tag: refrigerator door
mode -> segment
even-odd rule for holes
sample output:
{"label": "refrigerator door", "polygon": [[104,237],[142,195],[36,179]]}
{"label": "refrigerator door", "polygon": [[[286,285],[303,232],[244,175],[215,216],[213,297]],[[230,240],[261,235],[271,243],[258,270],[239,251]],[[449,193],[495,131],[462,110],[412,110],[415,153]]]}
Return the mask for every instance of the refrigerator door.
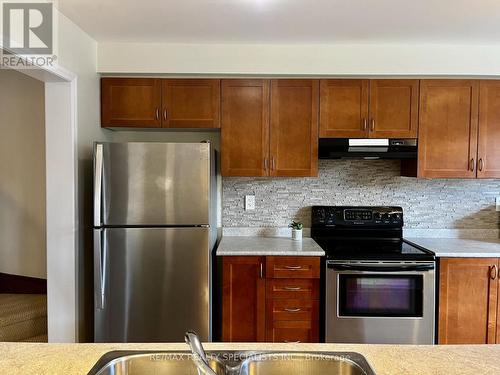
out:
{"label": "refrigerator door", "polygon": [[[97,220],[94,226],[127,226],[198,225],[209,224],[210,174],[210,144],[206,143],[96,143],[95,162],[95,194],[94,200]],[[102,186],[97,185],[101,181]]]}
{"label": "refrigerator door", "polygon": [[95,245],[99,247],[95,251],[95,342],[183,342],[186,330],[195,330],[203,341],[210,340],[210,303],[209,265],[210,257],[208,228],[109,228],[95,230]]}

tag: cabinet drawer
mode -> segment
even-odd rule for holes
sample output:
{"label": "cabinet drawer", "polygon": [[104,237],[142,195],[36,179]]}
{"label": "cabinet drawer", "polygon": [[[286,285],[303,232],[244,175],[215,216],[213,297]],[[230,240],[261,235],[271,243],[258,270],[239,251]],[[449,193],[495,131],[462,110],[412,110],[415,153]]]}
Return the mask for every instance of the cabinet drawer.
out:
{"label": "cabinet drawer", "polygon": [[266,297],[269,299],[306,299],[308,300],[319,299],[319,279],[269,279],[267,282],[267,290]]}
{"label": "cabinet drawer", "polygon": [[267,307],[268,311],[267,320],[271,322],[282,321],[309,321],[318,320],[319,315],[318,310],[319,300],[286,299],[280,300],[267,300]]}
{"label": "cabinet drawer", "polygon": [[315,322],[307,321],[279,321],[271,323],[273,324],[267,329],[267,341],[272,342],[288,342],[292,343],[305,342],[318,342],[319,331]]}
{"label": "cabinet drawer", "polygon": [[319,279],[320,275],[320,257],[292,257],[286,256],[282,257],[278,256],[270,256],[266,258],[266,278],[296,278]]}

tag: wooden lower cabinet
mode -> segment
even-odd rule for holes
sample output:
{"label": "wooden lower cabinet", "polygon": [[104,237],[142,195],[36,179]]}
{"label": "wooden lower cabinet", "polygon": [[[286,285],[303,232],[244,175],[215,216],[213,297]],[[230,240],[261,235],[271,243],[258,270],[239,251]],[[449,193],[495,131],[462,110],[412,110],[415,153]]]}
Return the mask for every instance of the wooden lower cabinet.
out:
{"label": "wooden lower cabinet", "polygon": [[260,342],[265,341],[265,281],[263,273],[265,257],[240,256],[242,257],[223,257],[223,279],[222,283],[223,295],[223,311],[222,338],[224,342]]}
{"label": "wooden lower cabinet", "polygon": [[439,333],[439,344],[489,344],[500,343],[496,335],[498,310],[497,303],[499,258],[441,258],[440,263]]}
{"label": "wooden lower cabinet", "polygon": [[223,290],[222,339],[226,342],[319,342],[319,273],[320,261],[319,257],[257,257],[245,256],[237,257],[229,256],[223,258]]}

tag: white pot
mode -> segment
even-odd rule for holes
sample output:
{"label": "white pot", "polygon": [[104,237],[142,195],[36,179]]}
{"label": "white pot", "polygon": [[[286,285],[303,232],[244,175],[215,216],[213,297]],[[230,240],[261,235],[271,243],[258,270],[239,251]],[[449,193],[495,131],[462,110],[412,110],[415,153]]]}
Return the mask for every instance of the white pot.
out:
{"label": "white pot", "polygon": [[296,229],[292,229],[292,239],[296,241],[302,241],[302,229],[298,230]]}

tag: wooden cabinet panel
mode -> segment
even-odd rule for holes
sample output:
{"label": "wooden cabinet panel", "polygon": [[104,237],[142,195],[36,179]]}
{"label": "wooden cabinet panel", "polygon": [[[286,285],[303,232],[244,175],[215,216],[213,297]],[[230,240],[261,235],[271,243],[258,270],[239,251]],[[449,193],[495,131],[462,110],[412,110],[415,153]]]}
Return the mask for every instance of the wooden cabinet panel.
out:
{"label": "wooden cabinet panel", "polygon": [[382,80],[370,80],[370,100],[369,133],[371,138],[417,138],[418,120],[419,88],[419,80],[402,80],[382,79]]}
{"label": "wooden cabinet panel", "polygon": [[222,80],[222,121],[221,140],[222,176],[268,176],[269,150],[269,114],[270,86],[268,80]]}
{"label": "wooden cabinet panel", "polygon": [[317,343],[319,339],[318,335],[319,331],[317,326],[317,322],[313,320],[314,321],[275,321],[268,327],[266,340],[270,342],[276,342],[297,343],[301,342],[306,343]]}
{"label": "wooden cabinet panel", "polygon": [[478,116],[479,84],[474,80],[422,80],[420,87],[421,92],[420,99],[420,108],[418,172],[418,177],[457,178],[476,178],[476,167]]}
{"label": "wooden cabinet panel", "polygon": [[270,143],[270,176],[317,176],[318,152],[319,80],[299,80],[272,80],[271,85],[271,120]]}
{"label": "wooden cabinet panel", "polygon": [[496,80],[480,81],[479,121],[478,152],[478,165],[477,174],[478,178],[500,178],[500,81]]}
{"label": "wooden cabinet panel", "polygon": [[279,299],[319,299],[319,279],[268,279],[266,282],[267,286],[266,291],[266,298]]}
{"label": "wooden cabinet panel", "polygon": [[267,306],[267,322],[284,321],[311,321],[317,319],[319,302],[318,300],[302,299],[268,299],[266,304]]}
{"label": "wooden cabinet panel", "polygon": [[268,256],[266,259],[266,276],[269,278],[295,278],[316,279],[320,277],[320,257],[304,257],[300,256],[296,257],[290,256],[283,257],[277,256]]}
{"label": "wooden cabinet panel", "polygon": [[162,126],[172,128],[220,128],[220,80],[214,79],[164,79],[162,85]]}
{"label": "wooden cabinet panel", "polygon": [[263,277],[263,270],[265,258],[261,257],[242,256],[240,257],[223,257],[223,320],[222,331],[223,341],[228,342],[260,342],[265,341],[265,280]]}
{"label": "wooden cabinet panel", "polygon": [[161,126],[160,110],[161,104],[161,80],[150,78],[113,78],[101,78],[101,127],[138,127],[153,128]]}
{"label": "wooden cabinet panel", "polygon": [[498,280],[490,277],[493,265],[498,267],[498,258],[443,258],[440,262],[440,286],[439,309],[439,344],[478,344],[495,343],[497,308],[497,302]]}
{"label": "wooden cabinet panel", "polygon": [[369,80],[339,79],[332,80],[321,80],[320,85],[320,137],[329,138],[366,138],[368,135],[368,114],[369,92]]}

